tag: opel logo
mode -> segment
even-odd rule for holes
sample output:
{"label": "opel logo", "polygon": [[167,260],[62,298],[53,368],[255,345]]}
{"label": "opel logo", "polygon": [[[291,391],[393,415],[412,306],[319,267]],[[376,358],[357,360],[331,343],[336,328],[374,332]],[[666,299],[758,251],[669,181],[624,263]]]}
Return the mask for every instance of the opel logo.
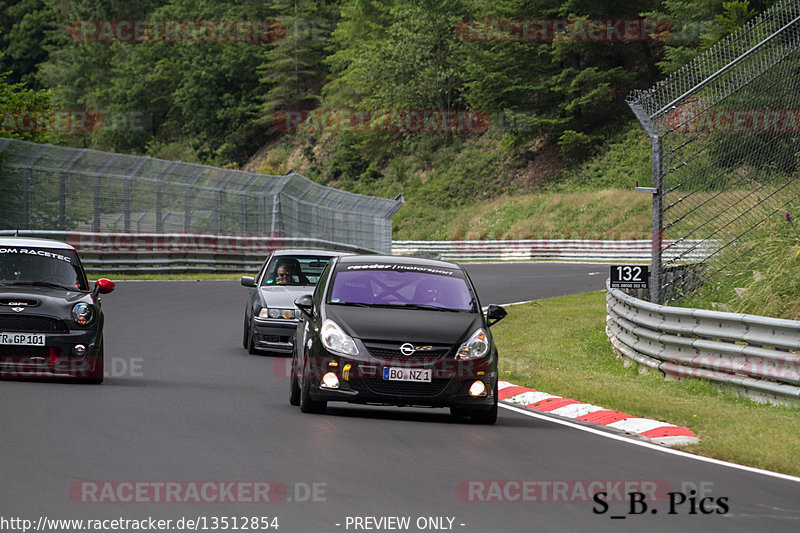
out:
{"label": "opel logo", "polygon": [[405,343],[400,346],[400,351],[403,355],[407,356],[411,356],[415,353],[415,349],[413,345],[410,343]]}

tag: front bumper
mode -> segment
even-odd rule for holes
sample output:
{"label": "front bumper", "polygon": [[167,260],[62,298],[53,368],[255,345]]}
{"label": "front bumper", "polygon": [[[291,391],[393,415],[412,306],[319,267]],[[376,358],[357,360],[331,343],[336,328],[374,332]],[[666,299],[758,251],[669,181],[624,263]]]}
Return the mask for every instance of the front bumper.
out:
{"label": "front bumper", "polygon": [[[49,378],[87,378],[95,376],[102,369],[99,354],[97,331],[91,330],[72,330],[68,332],[50,333],[42,333],[45,337],[45,346],[0,345],[0,378],[5,379],[21,378],[26,379]],[[85,346],[85,353],[81,356],[74,352],[77,345]]]}
{"label": "front bumper", "polygon": [[[402,365],[397,362],[368,356],[362,359],[355,359],[327,355],[310,359],[313,370],[309,371],[309,392],[312,399],[319,401],[343,401],[351,403],[405,406],[450,407],[478,410],[491,409],[495,403],[498,376],[495,364],[496,358],[490,357],[474,362],[455,362],[448,358],[439,358],[428,363],[414,363]],[[427,368],[431,370],[431,382],[383,380],[384,368],[398,366],[413,368]],[[338,378],[339,384],[338,388],[328,388],[321,385],[321,376],[332,371]],[[481,396],[471,396],[468,389],[478,379],[486,386],[486,394]]]}
{"label": "front bumper", "polygon": [[256,349],[272,352],[290,354],[293,350],[293,345],[297,324],[297,320],[283,319],[255,319],[253,331],[253,344]]}

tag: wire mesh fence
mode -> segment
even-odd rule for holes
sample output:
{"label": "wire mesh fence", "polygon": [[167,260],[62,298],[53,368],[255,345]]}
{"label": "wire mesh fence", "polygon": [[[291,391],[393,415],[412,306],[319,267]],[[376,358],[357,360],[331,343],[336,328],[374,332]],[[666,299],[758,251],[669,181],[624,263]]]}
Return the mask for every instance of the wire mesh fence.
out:
{"label": "wire mesh fence", "polygon": [[[723,273],[745,268],[746,262],[764,243],[768,230],[776,221],[790,218],[789,212],[800,196],[798,182],[800,159],[800,2],[783,0],[749,22],[681,70],[648,91],[634,91],[628,98],[629,105],[651,138],[653,149],[653,210],[653,280],[650,299],[655,303],[678,299],[687,292]],[[696,268],[692,283],[675,286],[662,274],[666,269],[690,262],[693,246],[684,247],[680,253],[670,253],[689,240],[711,250],[702,268]]]}
{"label": "wire mesh fence", "polygon": [[391,218],[403,204],[402,197],[389,199],[360,195],[322,186],[296,173],[274,176],[152,158],[32,143],[0,138],[0,229],[156,233],[223,233],[311,239],[355,246],[363,250],[389,253],[391,249]]}

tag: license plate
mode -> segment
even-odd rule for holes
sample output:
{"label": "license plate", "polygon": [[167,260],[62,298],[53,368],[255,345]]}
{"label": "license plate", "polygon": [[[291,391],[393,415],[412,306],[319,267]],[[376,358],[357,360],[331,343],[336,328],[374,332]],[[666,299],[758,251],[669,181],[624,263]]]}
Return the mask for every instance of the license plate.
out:
{"label": "license plate", "polygon": [[431,382],[432,371],[429,369],[416,369],[406,368],[384,367],[383,380],[402,381]]}
{"label": "license plate", "polygon": [[0,333],[0,345],[20,345],[45,346],[45,335],[39,334],[9,333]]}

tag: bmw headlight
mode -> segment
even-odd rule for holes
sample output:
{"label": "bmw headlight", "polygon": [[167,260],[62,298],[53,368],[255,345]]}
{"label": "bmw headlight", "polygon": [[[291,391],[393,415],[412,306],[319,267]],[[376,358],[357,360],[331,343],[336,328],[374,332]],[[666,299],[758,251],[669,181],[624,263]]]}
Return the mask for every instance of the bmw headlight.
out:
{"label": "bmw headlight", "polygon": [[486,333],[482,328],[478,328],[466,342],[462,344],[457,353],[457,358],[463,360],[479,358],[487,355],[489,351],[489,344]]}
{"label": "bmw headlight", "polygon": [[94,312],[93,307],[85,303],[76,303],[72,309],[72,316],[75,323],[80,326],[87,326],[91,324],[94,318]]}
{"label": "bmw headlight", "polygon": [[343,332],[343,331],[336,323],[329,319],[323,322],[321,333],[321,340],[326,349],[334,353],[345,355],[358,355],[358,350],[353,338]]}
{"label": "bmw headlight", "polygon": [[259,313],[258,318],[282,319],[293,319],[297,318],[297,309],[268,308],[262,308]]}

